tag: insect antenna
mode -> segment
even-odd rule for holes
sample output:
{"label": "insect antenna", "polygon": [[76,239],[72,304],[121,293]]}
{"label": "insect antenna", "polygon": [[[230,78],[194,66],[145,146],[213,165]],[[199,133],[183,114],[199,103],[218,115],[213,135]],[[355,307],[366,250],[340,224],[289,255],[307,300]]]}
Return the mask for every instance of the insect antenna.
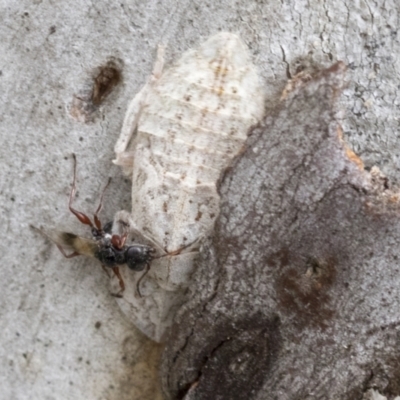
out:
{"label": "insect antenna", "polygon": [[153,257],[153,260],[158,259],[169,256],[174,256],[178,255],[185,249],[191,246],[194,242],[193,242],[184,246],[177,250],[170,252],[167,253],[156,257]]}

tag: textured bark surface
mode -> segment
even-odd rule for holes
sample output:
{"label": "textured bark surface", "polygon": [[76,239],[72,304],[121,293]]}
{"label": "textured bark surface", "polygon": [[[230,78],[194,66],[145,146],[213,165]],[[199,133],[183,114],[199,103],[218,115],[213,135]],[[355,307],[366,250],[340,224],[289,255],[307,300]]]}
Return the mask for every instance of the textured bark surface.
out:
{"label": "textured bark surface", "polygon": [[[72,177],[71,153],[76,153],[78,161],[78,189],[76,207],[89,214],[95,209],[100,191],[110,175],[114,179],[105,198],[102,220],[109,221],[118,210],[130,210],[131,182],[123,179],[118,168],[111,165],[114,144],[119,134],[127,105],[151,72],[158,43],[167,43],[167,63],[219,30],[237,33],[248,46],[260,73],[269,111],[275,108],[286,82],[305,66],[323,69],[342,59],[348,67],[347,77],[348,85],[338,99],[344,137],[369,169],[376,164],[392,183],[398,181],[400,143],[398,136],[399,39],[398,34],[400,4],[395,1],[257,1],[166,0],[95,2],[8,1],[0,2],[1,25],[0,30],[0,223],[4,231],[0,246],[2,269],[0,297],[0,380],[2,397],[17,399],[156,399],[157,393],[156,366],[160,349],[145,340],[124,317],[109,292],[107,277],[96,261],[80,258],[65,260],[53,245],[29,229],[29,224],[89,234],[67,210],[67,198]],[[231,327],[231,313],[217,322],[224,338],[214,337],[215,326],[196,347],[188,346],[199,359],[202,351],[214,360],[205,370],[219,367],[211,353],[230,359],[231,348],[239,348],[251,338],[267,337],[267,341],[260,348],[252,338],[250,351],[268,354],[262,363],[268,379],[256,372],[247,393],[268,393],[282,383],[277,376],[288,380],[288,388],[307,387],[297,396],[320,398],[318,390],[332,380],[332,390],[347,392],[347,386],[339,387],[336,379],[354,376],[354,384],[365,378],[365,386],[385,387],[386,393],[396,393],[397,389],[389,378],[395,371],[397,357],[394,331],[398,316],[397,292],[391,289],[396,283],[395,262],[372,264],[365,275],[361,274],[364,264],[353,270],[343,270],[353,257],[362,258],[349,250],[347,246],[364,247],[341,237],[349,256],[338,250],[332,260],[304,261],[301,256],[319,258],[327,252],[327,245],[313,244],[308,251],[305,243],[319,234],[298,231],[298,243],[293,232],[286,233],[291,248],[286,251],[287,260],[281,275],[266,263],[272,277],[252,287],[246,286],[248,277],[260,275],[263,267],[244,252],[241,257],[249,260],[243,280],[236,280],[230,293],[232,306],[246,303],[250,308],[243,319],[244,305],[238,306],[236,325]],[[216,243],[209,252],[210,264],[203,264],[191,305],[194,312],[201,316],[219,273],[223,289],[230,271],[221,264],[226,250],[222,250],[222,219]],[[347,336],[338,351],[344,354],[341,365],[336,355],[318,354],[311,351],[290,365],[289,373],[277,361],[324,341],[338,342],[341,332],[332,332],[340,313],[352,318],[355,332]],[[102,82],[100,68],[112,59],[121,71],[121,81],[99,106],[93,106],[93,84]],[[162,374],[169,379],[165,387],[174,393],[196,382],[199,370],[197,363],[192,376],[182,377],[183,370],[172,362],[180,345],[171,343],[163,364],[175,366]],[[303,300],[298,300],[297,277],[309,269],[335,270],[336,276],[320,290],[311,285]],[[269,306],[258,313],[257,295],[270,280],[274,280]],[[241,184],[248,203],[257,190],[247,178]],[[352,301],[334,296],[347,278]],[[393,233],[394,218],[387,224],[392,242],[387,247],[388,255],[399,245]],[[254,237],[243,232],[238,245],[247,250]],[[387,243],[386,234],[381,233],[370,248]],[[326,314],[325,328],[306,321],[320,320]],[[305,325],[294,345],[291,341],[300,325]],[[284,263],[278,254],[269,261],[274,265]],[[183,366],[183,358],[191,355],[182,351],[176,362]],[[293,217],[283,213],[286,208],[275,213],[281,219]],[[281,243],[283,232],[277,232],[274,244]],[[245,364],[234,364],[231,369],[246,370]],[[276,209],[279,199],[271,198],[267,201]],[[236,340],[224,343],[226,331]],[[236,387],[242,392],[244,378],[240,378]],[[319,299],[306,308],[308,297]],[[374,368],[366,380],[365,371],[373,364]],[[354,363],[349,363],[349,352],[354,352]],[[184,340],[183,327],[177,340]],[[316,194],[318,182],[309,191]],[[253,328],[248,331],[241,327],[247,324]],[[365,231],[375,226],[375,218]],[[282,273],[294,268],[292,275]],[[278,217],[266,215],[273,222]],[[378,212],[377,223],[383,218]],[[208,350],[203,345],[209,339]]]}
{"label": "textured bark surface", "polygon": [[244,152],[225,175],[221,184],[221,212],[214,235],[204,247],[185,310],[181,311],[163,357],[164,386],[173,398],[198,399],[358,399],[370,387],[378,388],[382,394],[394,395],[400,393],[399,314],[400,301],[399,250],[397,244],[400,237],[400,194],[392,191],[388,181],[377,168],[365,172],[361,161],[342,141],[342,131],[335,115],[335,101],[344,83],[344,64],[338,63],[312,77],[303,73],[290,83],[281,104],[252,132]]}

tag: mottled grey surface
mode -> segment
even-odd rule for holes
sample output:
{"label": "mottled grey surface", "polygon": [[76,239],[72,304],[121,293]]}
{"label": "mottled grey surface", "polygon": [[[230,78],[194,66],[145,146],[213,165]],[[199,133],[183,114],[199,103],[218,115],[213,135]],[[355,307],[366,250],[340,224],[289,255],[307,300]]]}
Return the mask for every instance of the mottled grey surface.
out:
{"label": "mottled grey surface", "polygon": [[338,63],[310,79],[297,79],[287,97],[251,134],[246,150],[232,165],[221,183],[221,211],[214,234],[203,249],[187,304],[180,311],[163,357],[164,386],[173,397],[191,400],[252,398],[261,400],[330,399],[360,399],[366,389],[373,387],[390,397],[400,393],[399,335],[400,283],[399,267],[400,221],[400,192],[390,190],[390,184],[375,167],[370,174],[363,169],[360,160],[342,143],[340,126],[336,120],[334,103],[343,85],[345,65]]}
{"label": "mottled grey surface", "polygon": [[[155,397],[132,386],[134,358],[126,363],[124,343],[131,343],[130,354],[137,348],[137,337],[109,294],[106,276],[96,262],[84,259],[65,260],[54,246],[29,228],[29,224],[81,232],[87,232],[67,210],[67,198],[72,177],[71,152],[78,156],[78,193],[76,207],[89,213],[96,205],[99,191],[109,176],[115,177],[104,203],[103,220],[110,219],[117,210],[130,208],[130,184],[111,163],[113,145],[118,135],[127,103],[141,86],[152,69],[157,43],[168,43],[167,60],[175,59],[185,50],[220,30],[236,32],[250,48],[261,75],[270,108],[275,104],[287,80],[303,65],[330,66],[335,60],[343,60],[350,68],[347,78],[349,85],[340,98],[344,135],[369,167],[377,163],[385,174],[396,181],[399,155],[397,103],[399,43],[398,39],[399,5],[394,1],[359,2],[249,1],[148,1],[83,3],[75,0],[61,3],[22,0],[17,2],[3,0],[0,4],[2,23],[0,30],[0,99],[1,225],[4,230],[1,246],[3,278],[0,299],[0,325],[2,333],[0,344],[0,381],[4,398],[29,399],[92,398],[102,399]],[[111,56],[121,61],[123,80],[93,115],[93,122],[83,123],[70,117],[69,112],[74,94],[80,96],[90,86],[97,67],[105,63]]]}

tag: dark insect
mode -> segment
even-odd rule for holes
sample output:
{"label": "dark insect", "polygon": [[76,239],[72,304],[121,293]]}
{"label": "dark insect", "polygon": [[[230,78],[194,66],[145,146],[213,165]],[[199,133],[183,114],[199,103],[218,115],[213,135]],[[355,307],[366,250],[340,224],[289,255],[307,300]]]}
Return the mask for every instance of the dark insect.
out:
{"label": "dark insect", "polygon": [[[138,244],[130,245],[126,245],[128,231],[121,235],[111,234],[112,223],[107,223],[103,228],[98,216],[102,208],[104,194],[111,181],[111,177],[101,195],[99,205],[93,216],[94,224],[88,216],[72,207],[72,202],[74,198],[76,190],[76,158],[73,153],[74,163],[74,174],[72,187],[69,199],[69,210],[78,218],[80,222],[91,227],[92,239],[83,238],[72,233],[64,232],[59,232],[56,238],[51,238],[56,244],[61,253],[67,258],[83,255],[97,258],[102,264],[103,269],[108,273],[106,267],[111,268],[113,272],[118,278],[120,287],[120,291],[113,295],[120,298],[125,289],[125,285],[119,270],[119,266],[125,264],[131,269],[135,271],[143,271],[147,266],[147,270],[139,280],[137,286],[138,294],[141,296],[139,288],[140,281],[148,271],[150,263],[153,258],[154,249],[150,246]],[[66,253],[63,246],[68,247],[74,251],[70,254]]]}
{"label": "dark insect", "polygon": [[94,79],[94,83],[93,90],[91,98],[92,99],[92,103],[96,106],[100,105],[113,89],[121,80],[121,74],[115,63],[110,61],[105,65],[99,68],[99,72]]}

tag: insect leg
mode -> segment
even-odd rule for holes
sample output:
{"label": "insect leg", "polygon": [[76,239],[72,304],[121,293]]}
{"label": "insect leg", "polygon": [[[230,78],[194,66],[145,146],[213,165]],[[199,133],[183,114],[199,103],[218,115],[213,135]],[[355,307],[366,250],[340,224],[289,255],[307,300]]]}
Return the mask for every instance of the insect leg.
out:
{"label": "insect leg", "polygon": [[99,205],[97,209],[94,214],[94,221],[97,228],[97,229],[101,230],[102,226],[101,227],[101,223],[98,217],[98,213],[101,211],[103,204],[103,198],[106,191],[111,182],[111,176],[108,181],[101,194],[100,199]]}
{"label": "insect leg", "polygon": [[56,245],[59,250],[65,258],[71,258],[81,255],[80,253],[76,252],[76,251],[70,254],[66,254],[65,250],[58,244],[56,242]]}
{"label": "insect leg", "polygon": [[120,289],[121,290],[117,293],[112,295],[116,297],[122,297],[122,294],[125,290],[125,284],[123,280],[118,267],[113,267],[112,270],[117,277],[119,281]]}
{"label": "insect leg", "polygon": [[124,233],[122,236],[118,235],[112,235],[111,242],[114,247],[119,250],[123,248],[126,242],[126,241],[128,234],[129,233]]}
{"label": "insect leg", "polygon": [[110,277],[109,271],[105,265],[103,264],[101,264],[102,268],[105,272],[110,279]]}
{"label": "insect leg", "polygon": [[80,212],[76,210],[72,207],[72,202],[74,198],[76,191],[76,165],[77,163],[75,154],[73,154],[74,166],[73,181],[72,188],[70,193],[69,202],[69,210],[78,218],[81,223],[88,225],[93,228],[94,227],[92,223],[88,217],[83,213]]}
{"label": "insect leg", "polygon": [[81,254],[75,251],[74,252],[70,254],[66,254],[66,253],[62,246],[53,239],[52,237],[42,230],[32,225],[30,225],[30,227],[38,232],[51,241],[55,243],[60,252],[62,253],[65,258],[72,258],[81,255]]}

